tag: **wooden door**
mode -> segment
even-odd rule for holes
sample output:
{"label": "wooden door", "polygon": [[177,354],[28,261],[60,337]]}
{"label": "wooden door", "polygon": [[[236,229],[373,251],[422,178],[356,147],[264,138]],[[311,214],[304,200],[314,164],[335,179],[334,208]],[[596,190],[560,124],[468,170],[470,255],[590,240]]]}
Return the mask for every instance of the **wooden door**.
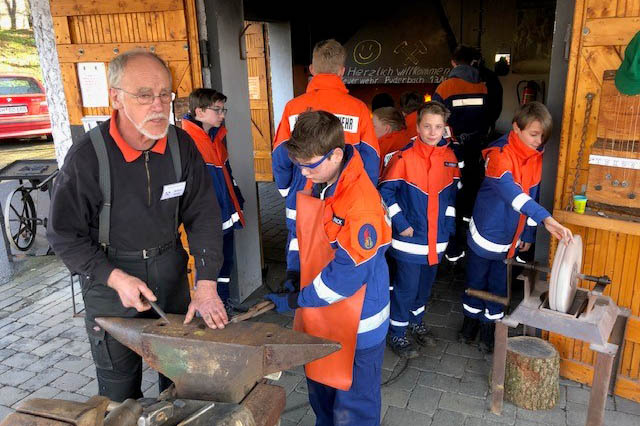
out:
{"label": "wooden door", "polygon": [[[594,275],[608,275],[612,281],[606,292],[620,307],[629,308],[631,315],[628,321],[616,379],[615,394],[640,402],[640,223],[592,214],[578,214],[567,210],[573,193],[582,193],[589,171],[589,150],[596,140],[604,73],[618,68],[624,55],[625,47],[640,28],[640,0],[577,0],[572,30],[571,49],[561,135],[557,182],[554,204],[554,216],[582,237],[584,242],[583,273]],[[590,385],[593,375],[594,352],[590,350],[587,343],[550,333],[549,339],[558,349],[561,355],[561,375]],[[580,150],[587,107],[587,96],[590,92],[594,95],[586,127],[584,150]],[[588,287],[590,283],[582,282],[583,287]]]}
{"label": "wooden door", "polygon": [[273,181],[271,159],[271,144],[273,132],[272,108],[269,76],[268,43],[267,29],[264,23],[247,21],[245,35],[246,47],[250,106],[252,125],[252,132],[254,147],[254,157],[255,177],[256,181]]}
{"label": "wooden door", "polygon": [[81,62],[102,62],[107,63],[119,53],[134,48],[145,48],[154,52],[167,62],[172,73],[173,83],[173,90],[179,100],[187,97],[193,89],[202,86],[201,68],[195,10],[195,0],[142,0],[125,2],[64,0],[50,0],[51,10],[70,123],[72,125],[82,125],[81,118],[87,115],[110,115],[109,107],[89,108],[83,107],[77,73],[77,64]]}

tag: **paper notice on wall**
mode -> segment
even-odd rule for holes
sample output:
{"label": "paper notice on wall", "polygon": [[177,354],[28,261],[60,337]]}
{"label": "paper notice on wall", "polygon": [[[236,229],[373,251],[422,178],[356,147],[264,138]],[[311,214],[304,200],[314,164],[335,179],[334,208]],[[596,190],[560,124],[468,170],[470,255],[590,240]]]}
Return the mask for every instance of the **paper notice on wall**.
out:
{"label": "paper notice on wall", "polygon": [[261,99],[260,98],[260,82],[259,77],[255,76],[257,77],[250,77],[248,78],[249,90],[250,99],[257,100]]}
{"label": "paper notice on wall", "polygon": [[109,97],[107,79],[105,64],[101,62],[88,62],[86,63],[78,63],[77,67],[78,77],[82,99],[83,107],[109,107]]}

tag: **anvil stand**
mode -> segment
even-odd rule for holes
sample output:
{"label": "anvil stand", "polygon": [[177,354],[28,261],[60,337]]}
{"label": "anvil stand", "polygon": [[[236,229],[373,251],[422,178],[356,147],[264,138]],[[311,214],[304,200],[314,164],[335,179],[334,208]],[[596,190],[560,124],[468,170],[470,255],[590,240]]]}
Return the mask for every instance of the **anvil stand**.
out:
{"label": "anvil stand", "polygon": [[586,423],[587,426],[599,426],[603,424],[606,401],[614,365],[614,361],[625,332],[626,320],[630,313],[628,309],[621,309],[607,296],[601,295],[606,285],[598,283],[593,290],[578,288],[574,302],[567,314],[549,309],[548,298],[548,282],[539,278],[540,271],[545,273],[548,269],[529,264],[517,264],[525,268],[522,274],[524,281],[524,298],[511,314],[496,322],[491,391],[492,395],[491,411],[495,414],[501,414],[503,405],[508,327],[516,328],[520,323],[524,325],[526,335],[528,327],[545,330],[590,343],[590,349],[597,352]]}

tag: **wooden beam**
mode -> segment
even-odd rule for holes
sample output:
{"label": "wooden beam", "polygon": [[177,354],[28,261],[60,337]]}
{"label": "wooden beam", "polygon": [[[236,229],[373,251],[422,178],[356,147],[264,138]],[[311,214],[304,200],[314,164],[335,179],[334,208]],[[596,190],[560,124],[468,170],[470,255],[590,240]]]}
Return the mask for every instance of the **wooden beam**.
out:
{"label": "wooden beam", "polygon": [[156,54],[166,61],[189,61],[189,55],[187,41],[179,41],[175,42],[130,43],[89,44],[58,45],[59,59],[61,63],[96,62],[108,62],[118,54],[136,48],[140,48],[149,49],[153,47]]}
{"label": "wooden beam", "polygon": [[582,46],[588,46],[617,45],[627,45],[640,28],[640,17],[628,17],[626,18],[609,18],[587,19],[582,30],[583,31]]}
{"label": "wooden beam", "polygon": [[186,24],[190,49],[190,59],[192,83],[194,88],[198,88],[202,87],[202,78],[199,41],[198,26],[195,3],[195,0],[185,0],[185,12]]}
{"label": "wooden beam", "polygon": [[53,27],[55,35],[56,40],[56,44],[60,45],[61,44],[70,44],[71,40],[68,21],[67,17],[53,17]]}
{"label": "wooden beam", "polygon": [[77,0],[50,0],[52,16],[98,15],[123,13],[140,12],[165,11],[170,10],[182,10],[184,7],[182,0],[141,0],[131,1],[119,0],[113,1],[91,0],[85,0],[81,2]]}
{"label": "wooden beam", "polygon": [[616,219],[590,214],[580,214],[563,210],[554,210],[553,215],[559,222],[565,223],[612,232],[640,236],[640,223]]}

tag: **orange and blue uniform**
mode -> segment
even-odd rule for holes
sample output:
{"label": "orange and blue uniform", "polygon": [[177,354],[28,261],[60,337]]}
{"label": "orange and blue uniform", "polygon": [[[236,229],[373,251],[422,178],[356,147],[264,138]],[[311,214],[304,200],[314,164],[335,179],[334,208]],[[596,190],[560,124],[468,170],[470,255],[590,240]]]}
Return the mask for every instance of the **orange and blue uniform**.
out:
{"label": "orange and blue uniform", "polygon": [[217,278],[219,296],[225,303],[229,297],[229,288],[234,256],[234,229],[241,229],[244,225],[244,217],[242,209],[244,201],[240,190],[233,176],[228,157],[226,138],[227,131],[224,125],[217,128],[213,126],[207,134],[202,127],[202,123],[189,114],[183,117],[182,127],[193,139],[206,164],[207,171],[212,180],[215,193],[220,207],[223,233],[223,247],[224,261]]}
{"label": "orange and blue uniform", "polygon": [[[537,203],[542,167],[542,150],[536,150],[525,145],[513,131],[491,144],[483,153],[485,160],[485,177],[477,197],[467,236],[467,243],[470,250],[467,266],[467,285],[472,288],[487,291],[497,295],[506,296],[506,267],[503,260],[514,256],[520,242],[534,243],[536,226],[550,216],[549,212]],[[466,295],[463,298],[463,312],[466,316],[484,321],[494,321],[502,318],[504,314],[502,305],[485,301]]]}
{"label": "orange and blue uniform", "polygon": [[389,133],[379,138],[380,154],[380,170],[382,171],[391,158],[392,154],[403,148],[410,143],[415,134],[412,136],[407,128]]}
{"label": "orange and blue uniform", "polygon": [[[393,228],[393,237],[389,254],[395,259],[397,267],[391,299],[391,309],[390,330],[392,336],[404,337],[408,324],[421,324],[425,308],[437,270],[437,266],[448,244],[450,237],[455,231],[455,203],[460,184],[460,172],[455,154],[444,137],[436,146],[431,146],[421,141],[419,137],[393,156],[382,177],[379,189],[391,217]],[[403,236],[399,234],[410,227],[413,228],[413,236]]]}
{"label": "orange and blue uniform", "polygon": [[291,293],[287,296],[288,308],[297,308],[294,329],[339,342],[343,345],[340,351],[306,366],[309,399],[317,418],[317,424],[332,424],[374,426],[380,425],[381,391],[381,370],[384,352],[384,340],[389,326],[389,279],[385,253],[391,240],[391,227],[379,194],[367,175],[360,154],[352,145],[345,145],[342,170],[335,184],[314,184],[309,195],[305,192],[298,192],[296,208],[300,211],[294,237],[300,236],[301,288],[300,293]]}
{"label": "orange and blue uniform", "polygon": [[286,221],[289,232],[287,251],[287,260],[288,270],[295,270],[298,259],[298,243],[291,235],[295,228],[296,208],[296,193],[304,188],[307,180],[294,165],[289,157],[285,142],[289,140],[299,114],[308,110],[322,110],[330,112],[338,117],[343,125],[346,143],[355,147],[361,156],[366,172],[372,183],[376,186],[379,174],[380,158],[378,142],[374,132],[369,110],[363,102],[349,95],[347,90],[340,77],[334,74],[318,74],[312,78],[307,88],[306,93],[289,101],[285,107],[276,135],[273,145],[272,159],[273,173],[276,184],[282,196],[286,198]]}

